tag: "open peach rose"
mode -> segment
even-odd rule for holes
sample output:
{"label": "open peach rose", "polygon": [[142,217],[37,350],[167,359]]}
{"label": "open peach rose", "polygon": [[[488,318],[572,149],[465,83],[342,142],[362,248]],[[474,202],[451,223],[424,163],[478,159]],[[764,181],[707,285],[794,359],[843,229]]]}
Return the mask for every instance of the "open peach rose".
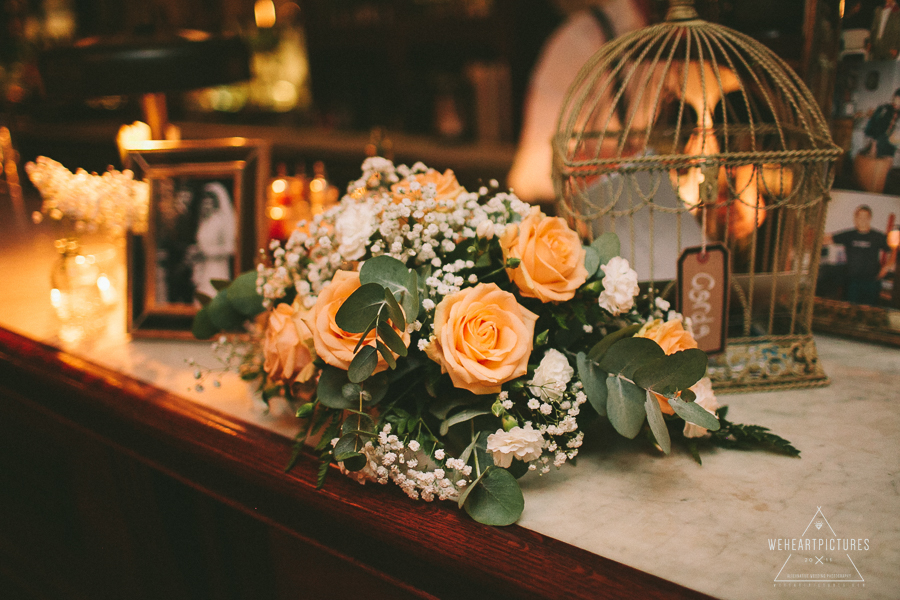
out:
{"label": "open peach rose", "polygon": [[[348,333],[336,325],[335,317],[341,305],[360,285],[359,273],[339,270],[335,274],[330,284],[321,291],[313,308],[303,319],[312,334],[317,355],[329,365],[347,370],[354,357],[354,348],[362,335],[358,333]],[[379,353],[375,374],[384,370],[389,366]],[[410,345],[410,334],[395,328],[406,346]],[[365,344],[375,346],[375,332],[371,331],[365,340]]]}
{"label": "open peach rose", "polygon": [[302,320],[302,313],[296,310],[294,306],[282,303],[269,313],[263,346],[264,370],[272,382],[290,385],[295,382],[304,383],[310,380],[315,373],[312,337],[306,325]]}
{"label": "open peach rose", "polygon": [[436,187],[435,201],[452,200],[465,190],[458,182],[453,171],[448,168],[442,175],[438,170],[430,169],[426,172],[411,176],[391,186],[394,201],[399,202],[408,197],[412,200],[415,195],[410,189],[410,184],[414,181],[423,187],[432,182]]}
{"label": "open peach rose", "polygon": [[441,365],[443,372],[449,373],[454,386],[478,394],[500,393],[502,384],[525,374],[532,349],[536,315],[519,304],[513,294],[502,290],[494,283],[467,288],[445,297],[435,309],[435,336],[426,349],[428,356]]}
{"label": "open peach rose", "polygon": [[586,254],[578,234],[569,228],[563,218],[543,216],[539,207],[533,207],[530,214],[520,224],[508,226],[500,241],[504,259],[517,258],[521,261],[517,268],[507,269],[510,280],[516,284],[523,296],[537,298],[544,302],[559,302],[569,300],[575,295],[575,291],[585,282],[588,274],[584,264]]}
{"label": "open peach rose", "polygon": [[[656,341],[667,355],[684,350],[699,347],[690,332],[685,330],[681,321],[676,319],[664,322],[660,319],[656,319],[644,325],[634,337],[643,337]],[[664,414],[673,415],[674,411],[669,403],[663,396],[654,393]]]}

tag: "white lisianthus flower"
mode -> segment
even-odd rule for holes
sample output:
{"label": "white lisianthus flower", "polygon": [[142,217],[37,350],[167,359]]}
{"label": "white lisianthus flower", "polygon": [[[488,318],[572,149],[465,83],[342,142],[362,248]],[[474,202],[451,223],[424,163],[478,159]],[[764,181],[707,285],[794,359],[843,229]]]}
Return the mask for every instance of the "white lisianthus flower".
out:
{"label": "white lisianthus flower", "polygon": [[639,292],[637,272],[631,269],[627,260],[621,257],[614,257],[605,265],[600,266],[605,274],[602,283],[604,288],[599,297],[599,306],[614,315],[618,315],[631,309],[634,304],[634,298]]}
{"label": "white lisianthus flower", "polygon": [[534,374],[534,378],[529,383],[531,393],[547,402],[558,402],[565,392],[568,383],[574,374],[574,370],[570,365],[566,357],[556,349],[549,349],[545,354]]}
{"label": "white lisianthus flower", "polygon": [[540,458],[544,441],[543,437],[539,431],[527,426],[523,429],[517,426],[506,432],[501,429],[487,437],[487,451],[491,452],[495,465],[507,469],[512,463],[514,457],[525,462],[530,462]]}
{"label": "white lisianthus flower", "polygon": [[[696,398],[695,402],[710,413],[715,415],[715,411],[719,406],[709,377],[704,377],[690,388],[695,394]],[[686,422],[684,429],[684,436],[690,438],[701,437],[707,433],[707,429],[692,423]]]}
{"label": "white lisianthus flower", "polygon": [[345,260],[357,260],[365,255],[368,241],[375,230],[374,225],[374,212],[368,204],[351,204],[347,203],[335,223],[335,238],[338,244],[338,251]]}

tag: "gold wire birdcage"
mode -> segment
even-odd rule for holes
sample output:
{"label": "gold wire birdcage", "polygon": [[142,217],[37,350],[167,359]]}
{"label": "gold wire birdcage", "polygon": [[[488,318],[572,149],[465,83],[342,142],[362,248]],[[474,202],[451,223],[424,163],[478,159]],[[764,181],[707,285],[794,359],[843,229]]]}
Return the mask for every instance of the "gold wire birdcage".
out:
{"label": "gold wire birdcage", "polygon": [[827,203],[839,148],[832,142],[826,122],[805,84],[783,61],[755,40],[725,27],[698,19],[692,0],[672,0],[666,21],[608,42],[587,62],[569,89],[554,136],[553,176],[560,214],[589,241],[605,231],[618,233],[623,255],[648,285],[649,293],[671,300],[675,294],[676,264],[683,248],[719,242],[729,249],[730,286],[726,350],[710,359],[710,373],[717,390],[734,391],[813,386],[827,383],[811,333],[813,301]]}

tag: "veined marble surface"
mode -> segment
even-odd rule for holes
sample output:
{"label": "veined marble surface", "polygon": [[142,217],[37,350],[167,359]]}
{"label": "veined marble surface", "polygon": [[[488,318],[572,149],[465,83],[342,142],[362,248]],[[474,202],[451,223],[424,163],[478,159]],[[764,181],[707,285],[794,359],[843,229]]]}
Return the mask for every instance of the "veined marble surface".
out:
{"label": "veined marble surface", "polygon": [[[820,358],[833,385],[822,388],[722,396],[719,402],[730,406],[729,419],[735,422],[762,425],[788,439],[802,451],[802,459],[764,453],[702,448],[703,466],[697,465],[685,450],[676,447],[668,458],[642,444],[631,444],[600,429],[589,432],[577,467],[567,466],[542,477],[531,473],[521,481],[527,504],[520,525],[622,563],[720,598],[898,598],[900,585],[900,350],[821,337],[817,341]],[[106,328],[88,339],[69,343],[59,339],[49,299],[49,271],[55,255],[50,232],[31,231],[26,235],[0,238],[0,325],[292,438],[298,428],[289,408],[275,400],[268,411],[236,375],[225,375],[219,388],[208,385],[203,393],[194,391],[193,369],[184,364],[187,357],[207,366],[216,365],[207,342],[130,341],[124,331],[124,302],[110,309]],[[798,538],[824,539],[825,549],[808,550],[770,549],[770,540]],[[826,547],[832,539],[867,541],[867,549],[842,551]],[[112,275],[113,285],[124,286],[123,271]]]}

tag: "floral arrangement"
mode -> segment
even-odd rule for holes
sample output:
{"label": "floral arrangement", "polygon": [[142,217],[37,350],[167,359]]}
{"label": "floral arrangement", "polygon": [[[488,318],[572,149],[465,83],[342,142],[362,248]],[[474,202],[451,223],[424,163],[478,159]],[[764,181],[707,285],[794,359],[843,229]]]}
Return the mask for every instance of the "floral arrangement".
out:
{"label": "floral arrangement", "polygon": [[339,205],[308,222],[302,222],[285,243],[273,242],[258,270],[218,284],[219,293],[196,314],[194,334],[203,340],[257,317],[257,335],[248,346],[221,337],[215,344],[247,380],[258,380],[264,401],[279,394],[299,403],[296,415],[304,422],[294,459],[308,440],[321,458],[320,486],[331,463],[361,482],[395,483],[413,499],[455,501],[479,522],[500,526],[516,522],[525,505],[516,479],[532,471],[544,474],[576,459],[585,437],[585,425],[605,417],[617,433],[632,439],[642,434],[664,453],[670,453],[673,438],[684,442],[697,459],[699,438],[727,446],[759,446],[799,455],[789,443],[760,427],[736,425],[715,416],[719,407],[706,373],[707,359],[691,335],[690,325],[652,290],[641,290],[636,273],[619,254],[619,239],[608,233],[587,247],[563,219],[548,216],[498,187],[496,180],[472,193],[460,186],[451,170],[441,173],[419,163],[407,168],[381,158],[369,158]]}
{"label": "floral arrangement", "polygon": [[102,228],[114,235],[120,235],[127,231],[146,232],[149,203],[149,183],[135,179],[131,170],[119,171],[110,169],[101,175],[91,174],[80,168],[74,174],[60,163],[44,156],[39,156],[36,161],[25,164],[25,171],[43,198],[42,210],[34,214],[34,221],[40,223],[45,216],[58,221],[68,217],[74,224],[75,233],[92,233]]}

